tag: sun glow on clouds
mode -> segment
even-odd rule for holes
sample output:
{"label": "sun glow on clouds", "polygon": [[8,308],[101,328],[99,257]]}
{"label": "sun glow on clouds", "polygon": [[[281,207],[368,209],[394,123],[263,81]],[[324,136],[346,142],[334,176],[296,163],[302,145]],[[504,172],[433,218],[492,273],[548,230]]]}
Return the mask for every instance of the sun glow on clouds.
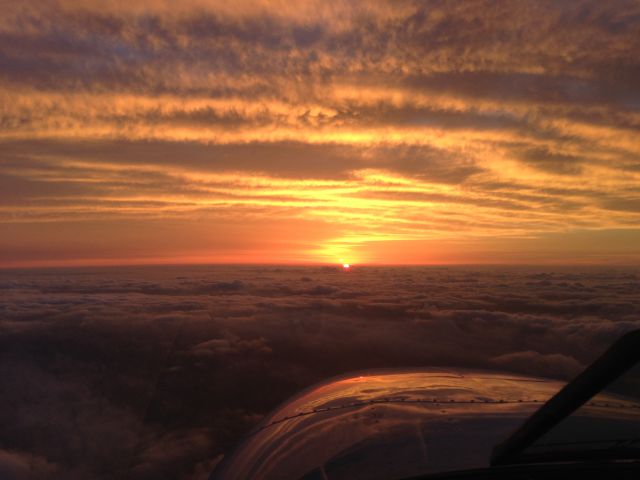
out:
{"label": "sun glow on clouds", "polygon": [[[519,262],[529,257],[541,261],[638,261],[640,257],[640,122],[637,51],[640,46],[639,6],[626,2],[545,5],[511,1],[489,9],[480,2],[304,2],[295,5],[270,2],[146,2],[132,6],[125,2],[61,2],[54,5],[29,1],[3,4],[0,91],[0,264],[9,265],[48,263],[189,261],[335,263],[340,257],[356,263]],[[575,256],[574,238],[592,245]],[[43,233],[56,238],[43,245]],[[607,239],[603,248],[595,238]]]}

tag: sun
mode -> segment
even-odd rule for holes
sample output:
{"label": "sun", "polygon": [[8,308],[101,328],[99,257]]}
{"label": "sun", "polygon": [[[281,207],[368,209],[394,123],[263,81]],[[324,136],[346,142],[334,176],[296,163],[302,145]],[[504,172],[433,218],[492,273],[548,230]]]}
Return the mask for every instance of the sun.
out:
{"label": "sun", "polygon": [[346,272],[347,271],[348,271],[352,268],[352,264],[347,262],[342,258],[340,258],[339,262],[342,266],[342,270]]}

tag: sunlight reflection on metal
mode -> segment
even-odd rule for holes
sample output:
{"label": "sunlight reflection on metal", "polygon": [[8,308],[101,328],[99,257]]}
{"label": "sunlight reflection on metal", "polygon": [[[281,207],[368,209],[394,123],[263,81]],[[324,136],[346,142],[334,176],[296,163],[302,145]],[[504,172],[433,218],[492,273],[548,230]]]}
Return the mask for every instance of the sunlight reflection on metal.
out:
{"label": "sunlight reflection on metal", "polygon": [[504,438],[544,402],[563,386],[563,382],[506,374],[452,370],[431,369],[411,371],[384,371],[343,377],[311,388],[291,399],[266,418],[246,440],[244,444],[215,471],[211,479],[276,479],[322,478],[402,478],[422,473],[488,466],[491,447]]}

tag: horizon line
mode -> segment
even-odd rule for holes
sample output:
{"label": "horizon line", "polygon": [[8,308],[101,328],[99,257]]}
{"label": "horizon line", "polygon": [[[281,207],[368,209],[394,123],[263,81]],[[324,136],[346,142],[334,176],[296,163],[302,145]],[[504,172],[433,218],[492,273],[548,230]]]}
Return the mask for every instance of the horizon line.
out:
{"label": "horizon line", "polygon": [[[101,268],[109,269],[114,268],[173,267],[205,267],[210,266],[245,267],[249,266],[274,267],[334,267],[341,270],[342,262],[292,262],[288,263],[278,262],[222,262],[158,262],[106,263],[88,263],[84,264],[76,263],[69,264],[61,263],[45,264],[5,265],[0,264],[0,271],[21,270],[43,270]],[[640,268],[640,262],[584,262],[562,263],[541,262],[537,263],[527,262],[454,262],[408,263],[363,262],[364,263],[350,263],[351,268],[386,267],[401,267],[405,268],[416,267],[554,267],[558,268],[579,267],[607,267],[630,268]]]}

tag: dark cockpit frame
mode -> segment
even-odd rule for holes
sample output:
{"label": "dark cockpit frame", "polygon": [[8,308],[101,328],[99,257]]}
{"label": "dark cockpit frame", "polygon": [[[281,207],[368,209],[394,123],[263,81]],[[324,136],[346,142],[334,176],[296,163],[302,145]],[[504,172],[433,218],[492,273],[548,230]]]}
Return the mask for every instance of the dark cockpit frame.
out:
{"label": "dark cockpit frame", "polygon": [[[520,479],[592,478],[625,479],[640,478],[640,439],[636,437],[624,438],[617,441],[597,442],[577,441],[572,443],[555,444],[574,448],[545,449],[535,448],[538,442],[595,396],[640,363],[640,329],[626,334],[611,346],[607,351],[576,378],[562,389],[529,418],[508,438],[494,447],[490,468],[432,474],[412,478],[416,479],[456,479],[460,478],[487,479],[507,478]],[[590,448],[580,448],[590,442]]]}

